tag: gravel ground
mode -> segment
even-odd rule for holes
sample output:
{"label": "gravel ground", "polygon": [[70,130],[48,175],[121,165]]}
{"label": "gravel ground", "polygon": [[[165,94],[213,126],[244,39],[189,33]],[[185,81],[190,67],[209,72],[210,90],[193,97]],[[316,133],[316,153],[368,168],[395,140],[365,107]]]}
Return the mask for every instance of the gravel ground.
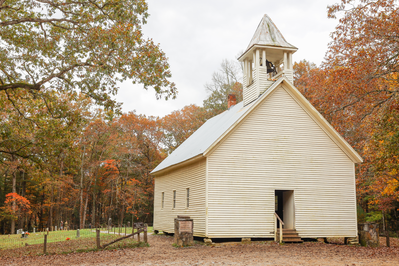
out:
{"label": "gravel ground", "polygon": [[397,239],[394,239],[394,247],[367,248],[356,246],[347,246],[340,244],[327,244],[320,242],[309,242],[301,244],[291,244],[279,245],[273,242],[253,242],[249,244],[231,243],[213,247],[198,243],[194,246],[185,248],[173,248],[173,237],[161,235],[149,235],[148,240],[151,246],[142,248],[72,254],[15,258],[0,258],[0,265],[351,265],[399,265],[399,247]]}

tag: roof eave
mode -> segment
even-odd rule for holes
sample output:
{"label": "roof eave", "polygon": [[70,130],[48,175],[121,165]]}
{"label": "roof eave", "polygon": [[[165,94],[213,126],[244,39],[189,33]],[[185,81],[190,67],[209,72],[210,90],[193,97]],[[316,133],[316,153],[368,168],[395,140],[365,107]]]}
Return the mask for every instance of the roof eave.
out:
{"label": "roof eave", "polygon": [[299,49],[298,48],[293,46],[292,47],[280,46],[266,45],[258,44],[254,44],[246,50],[237,60],[241,61],[245,58],[247,54],[251,52],[257,48],[266,48],[279,50],[283,50],[295,52]]}
{"label": "roof eave", "polygon": [[360,163],[364,161],[361,157],[349,144],[330,124],[313,106],[296,88],[296,87],[283,76],[273,83],[273,85],[264,92],[256,102],[256,103],[251,106],[249,110],[242,116],[223,134],[210,146],[203,152],[203,156],[206,157],[211,153],[226,136],[244,119],[266,98],[267,98],[274,89],[279,85],[283,83],[288,86],[291,92],[295,97],[292,98],[299,100],[303,108],[316,122],[327,134],[347,155],[354,163]]}
{"label": "roof eave", "polygon": [[316,109],[298,90],[295,86],[284,77],[283,78],[283,82],[290,87],[291,91],[302,104],[307,107],[303,109],[312,115],[310,116],[318,122],[318,123],[331,139],[341,148],[354,163],[362,163],[363,161],[362,157],[355,151],[352,147],[331,125]]}
{"label": "roof eave", "polygon": [[195,162],[203,158],[204,158],[203,154],[199,154],[199,155],[192,157],[186,160],[169,166],[165,168],[163,168],[157,171],[152,171],[151,174],[155,176],[159,176],[165,174],[165,173],[184,166]]}

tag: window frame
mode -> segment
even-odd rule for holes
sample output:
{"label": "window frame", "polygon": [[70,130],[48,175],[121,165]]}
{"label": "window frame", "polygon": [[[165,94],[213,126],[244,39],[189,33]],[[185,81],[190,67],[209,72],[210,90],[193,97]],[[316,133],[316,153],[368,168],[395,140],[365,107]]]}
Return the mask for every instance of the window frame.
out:
{"label": "window frame", "polygon": [[176,207],[176,199],[177,195],[175,194],[177,194],[176,190],[173,190],[173,202],[172,209],[175,209]]}
{"label": "window frame", "polygon": [[186,188],[186,208],[189,208],[190,204],[190,188]]}

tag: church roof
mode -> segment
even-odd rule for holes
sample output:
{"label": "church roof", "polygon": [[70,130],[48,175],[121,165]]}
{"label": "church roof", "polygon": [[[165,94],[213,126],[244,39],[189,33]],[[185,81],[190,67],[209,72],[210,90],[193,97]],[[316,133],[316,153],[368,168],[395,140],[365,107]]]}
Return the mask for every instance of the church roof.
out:
{"label": "church roof", "polygon": [[243,102],[240,102],[229,109],[207,121],[164,160],[151,172],[154,173],[169,167],[203,154],[206,150],[238,120],[242,116],[243,116],[253,103],[246,105],[248,106],[243,107]]}
{"label": "church roof", "polygon": [[298,49],[296,47],[287,42],[281,33],[268,15],[265,14],[263,17],[256,30],[247,49],[247,50],[254,45],[260,45],[275,46],[282,47]]}

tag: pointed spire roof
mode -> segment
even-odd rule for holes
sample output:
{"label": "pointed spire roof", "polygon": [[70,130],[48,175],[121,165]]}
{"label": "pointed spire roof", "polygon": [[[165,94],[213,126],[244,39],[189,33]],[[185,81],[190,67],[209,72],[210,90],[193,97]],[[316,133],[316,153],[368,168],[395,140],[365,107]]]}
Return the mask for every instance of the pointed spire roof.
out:
{"label": "pointed spire roof", "polygon": [[265,14],[262,19],[257,28],[247,49],[248,50],[254,45],[261,45],[274,46],[292,48],[297,49],[296,47],[287,42],[281,33],[273,22],[268,15]]}

